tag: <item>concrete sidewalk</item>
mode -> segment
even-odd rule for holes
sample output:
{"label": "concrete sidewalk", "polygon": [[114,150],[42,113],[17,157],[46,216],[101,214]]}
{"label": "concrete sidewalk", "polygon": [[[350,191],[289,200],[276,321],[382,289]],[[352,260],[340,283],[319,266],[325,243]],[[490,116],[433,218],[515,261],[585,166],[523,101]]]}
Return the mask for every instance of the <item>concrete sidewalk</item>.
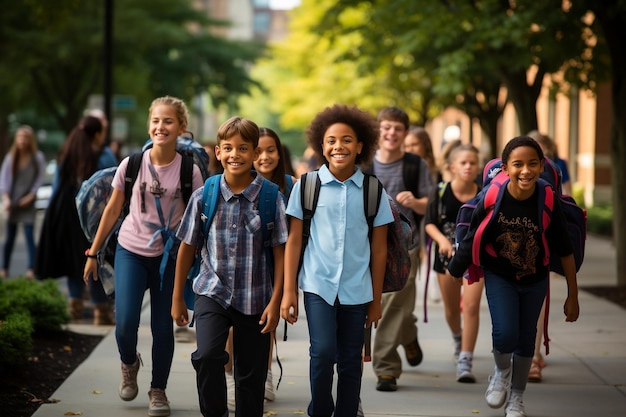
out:
{"label": "concrete sidewalk", "polygon": [[[626,416],[626,310],[583,291],[579,295],[581,314],[577,323],[564,323],[562,309],[566,293],[565,280],[554,276],[551,280],[550,349],[542,383],[528,385],[525,397],[526,412],[533,417]],[[376,379],[369,362],[365,365],[361,398],[366,416],[503,416],[505,411],[489,409],[484,400],[487,378],[493,368],[490,337],[491,326],[486,301],[481,305],[481,327],[474,360],[474,371],[479,381],[474,384],[462,384],[455,381],[455,366],[452,360],[451,336],[444,319],[442,305],[431,301],[428,306],[428,323],[419,322],[419,338],[424,354],[424,362],[413,369],[406,364],[397,392],[379,392],[375,390]],[[132,403],[119,400],[117,389],[121,375],[119,358],[112,328],[92,354],[65,382],[52,396],[60,401],[55,404],[43,404],[34,417],[60,417],[66,415],[80,415],[88,417],[138,417],[147,415],[149,385],[151,373],[149,311],[146,307],[143,312],[139,336],[139,347],[144,363],[139,373],[140,394]],[[278,331],[278,353],[284,369],[283,377],[274,402],[266,402],[266,415],[278,416],[305,415],[309,397],[308,372],[308,338],[306,318],[301,315],[299,323],[289,328],[288,342],[282,342],[282,321]],[[177,343],[167,393],[174,417],[199,416],[194,371],[190,362],[190,355],[195,349],[195,343]],[[579,274],[579,285],[615,285],[615,250],[607,240],[589,237],[585,262]],[[421,319],[423,288],[419,288],[416,312]],[[273,367],[274,383],[278,381],[279,369],[275,361]],[[74,331],[90,331],[92,326],[77,326]]]}

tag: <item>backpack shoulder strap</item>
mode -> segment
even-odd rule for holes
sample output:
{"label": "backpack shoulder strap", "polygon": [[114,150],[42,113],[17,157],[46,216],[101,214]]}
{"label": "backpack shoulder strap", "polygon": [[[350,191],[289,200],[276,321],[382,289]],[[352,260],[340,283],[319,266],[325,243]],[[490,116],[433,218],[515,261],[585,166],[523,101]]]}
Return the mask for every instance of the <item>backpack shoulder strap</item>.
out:
{"label": "backpack shoulder strap", "polygon": [[193,156],[186,152],[181,152],[182,159],[181,163],[180,172],[180,177],[181,191],[185,207],[189,201],[190,197],[192,193],[193,181],[193,168],[194,164],[193,160]]}
{"label": "backpack shoulder strap", "polygon": [[262,187],[260,191],[258,208],[262,225],[263,246],[268,269],[273,281],[274,273],[273,250],[271,244],[271,239],[275,224],[274,222],[276,214],[276,202],[279,190],[278,185],[266,179],[264,179]]}
{"label": "backpack shoulder strap", "polygon": [[302,241],[298,271],[301,267],[303,262],[304,253],[309,241],[310,234],[311,220],[315,212],[319,196],[321,185],[321,181],[319,178],[318,171],[312,171],[304,174],[300,177],[301,189],[300,199],[303,212]]}
{"label": "backpack shoulder strap", "polygon": [[364,208],[365,215],[368,225],[368,237],[371,241],[374,220],[378,212],[382,195],[382,185],[375,175],[368,174],[364,174],[363,188]]}
{"label": "backpack shoulder strap", "polygon": [[294,185],[293,178],[290,174],[285,174],[285,192],[284,194],[287,200],[289,199],[292,190]]}
{"label": "backpack shoulder strap", "polygon": [[302,175],[300,179],[301,183],[301,203],[303,211],[303,252],[310,235],[310,230],[311,220],[315,212],[319,196],[321,185],[321,181],[319,178],[318,171],[312,171]]}
{"label": "backpack shoulder strap", "polygon": [[130,155],[126,171],[125,180],[125,186],[124,191],[125,197],[125,201],[128,206],[132,193],[132,188],[137,178],[141,165],[143,155],[143,151],[141,151]]}
{"label": "backpack shoulder strap", "polygon": [[208,178],[205,182],[203,193],[203,230],[205,238],[208,234],[209,228],[216,211],[220,191],[219,189],[221,174],[219,174]]}
{"label": "backpack shoulder strap", "polygon": [[544,247],[544,265],[548,265],[550,258],[550,251],[546,234],[545,233],[549,226],[551,221],[555,202],[555,189],[549,182],[540,178],[536,184],[539,188],[538,203],[538,212],[540,217],[539,221],[541,230],[542,243]]}
{"label": "backpack shoulder strap", "polygon": [[278,185],[266,179],[264,179],[259,196],[259,201],[258,208],[262,223],[264,247],[269,247],[271,234],[274,228],[274,222],[276,214],[276,200],[279,190]]}
{"label": "backpack shoulder strap", "polygon": [[482,204],[486,214],[478,226],[472,243],[472,263],[477,266],[481,266],[480,257],[480,253],[482,238],[484,236],[485,230],[491,225],[495,213],[498,211],[506,185],[509,180],[507,175],[503,174],[493,179],[486,190],[482,200]]}

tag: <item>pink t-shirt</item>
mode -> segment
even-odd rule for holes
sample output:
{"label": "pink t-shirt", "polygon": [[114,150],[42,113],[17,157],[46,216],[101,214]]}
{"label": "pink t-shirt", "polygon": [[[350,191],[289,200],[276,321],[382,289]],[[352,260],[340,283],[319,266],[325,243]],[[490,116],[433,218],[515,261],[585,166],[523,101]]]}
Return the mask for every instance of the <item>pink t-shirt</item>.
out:
{"label": "pink t-shirt", "polygon": [[[162,192],[160,199],[163,216],[168,228],[175,231],[184,213],[185,208],[179,179],[182,156],[177,153],[173,161],[166,165],[159,166],[153,165],[156,175],[154,179],[150,169],[151,162],[150,158],[151,148],[144,153],[137,178],[133,186],[132,191],[129,211],[120,228],[118,239],[119,244],[127,250],[136,254],[148,257],[159,257],[163,252],[164,243],[156,228],[162,226],[155,202],[155,193]],[[124,180],[129,160],[127,156],[119,165],[112,183],[113,188],[124,192]],[[192,187],[194,191],[203,185],[200,169],[194,165]],[[142,193],[144,200],[145,212],[142,212]],[[144,185],[146,190],[141,192]]]}

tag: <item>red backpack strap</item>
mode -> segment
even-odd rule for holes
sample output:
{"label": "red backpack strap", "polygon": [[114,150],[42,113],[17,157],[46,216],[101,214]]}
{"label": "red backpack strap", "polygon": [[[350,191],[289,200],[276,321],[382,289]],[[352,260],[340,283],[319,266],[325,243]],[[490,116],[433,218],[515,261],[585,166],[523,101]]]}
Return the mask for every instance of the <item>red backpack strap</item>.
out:
{"label": "red backpack strap", "polygon": [[550,255],[550,250],[548,244],[546,233],[545,233],[550,224],[553,212],[555,195],[553,187],[547,182],[539,179],[538,185],[540,187],[540,194],[538,199],[540,205],[539,210],[541,225],[541,230],[542,242],[544,249],[544,254],[543,265],[549,265]]}
{"label": "red backpack strap", "polygon": [[[482,240],[485,231],[493,219],[498,204],[498,200],[501,196],[504,187],[505,187],[509,180],[508,176],[504,173],[500,173],[491,181],[489,186],[486,191],[483,201],[483,206],[486,212],[486,216],[482,220],[477,229],[472,244],[472,265],[481,266],[480,255]],[[493,257],[495,254],[492,247],[486,247],[487,253],[488,251]]]}
{"label": "red backpack strap", "polygon": [[548,332],[549,317],[550,309],[550,281],[548,276],[548,283],[546,295],[544,302],[545,302],[544,326],[543,333],[543,342],[545,349],[546,356],[549,355],[549,342],[550,340]]}

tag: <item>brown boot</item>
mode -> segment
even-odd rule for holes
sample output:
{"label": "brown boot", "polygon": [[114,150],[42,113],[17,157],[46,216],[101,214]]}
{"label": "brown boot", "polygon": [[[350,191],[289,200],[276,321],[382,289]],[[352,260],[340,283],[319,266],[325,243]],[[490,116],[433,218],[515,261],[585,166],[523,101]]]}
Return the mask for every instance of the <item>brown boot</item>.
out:
{"label": "brown boot", "polygon": [[102,325],[114,325],[115,323],[113,316],[111,305],[108,303],[103,303],[95,305],[94,310],[94,319],[93,324],[97,326]]}
{"label": "brown boot", "polygon": [[70,298],[68,301],[68,312],[70,316],[72,321],[80,321],[83,317],[84,305],[82,299]]}

